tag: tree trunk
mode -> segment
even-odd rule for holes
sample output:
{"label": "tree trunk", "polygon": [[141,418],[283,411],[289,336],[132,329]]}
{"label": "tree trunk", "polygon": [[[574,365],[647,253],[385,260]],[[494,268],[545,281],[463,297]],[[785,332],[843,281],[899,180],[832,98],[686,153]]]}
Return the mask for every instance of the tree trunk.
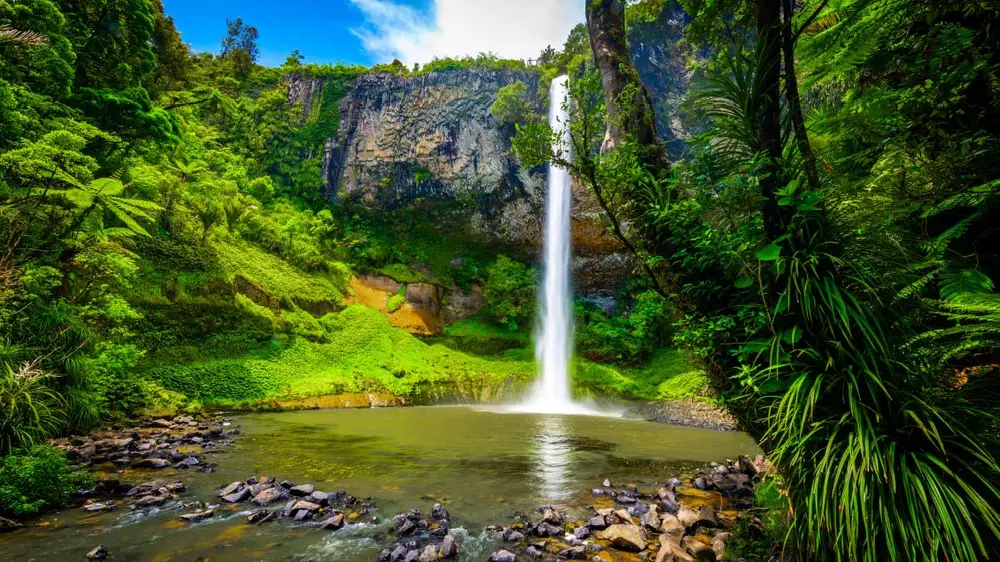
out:
{"label": "tree trunk", "polygon": [[761,60],[762,66],[757,69],[760,86],[764,98],[762,106],[758,111],[760,142],[760,148],[768,160],[762,171],[764,176],[760,181],[760,186],[763,203],[762,210],[765,230],[768,240],[774,240],[784,233],[788,222],[788,212],[779,207],[776,192],[780,186],[778,163],[782,156],[782,144],[780,118],[780,83],[781,39],[780,0],[756,0],[756,30],[758,41],[757,49],[763,49]]}
{"label": "tree trunk", "polygon": [[645,163],[654,167],[664,174],[669,173],[670,165],[657,134],[655,116],[652,101],[629,57],[625,28],[625,0],[588,0],[586,17],[595,62],[601,76],[606,108],[609,118],[602,152],[606,152],[618,145],[630,135],[635,139],[643,150],[642,158]]}
{"label": "tree trunk", "polygon": [[793,36],[792,21],[794,12],[791,0],[782,0],[783,4],[784,18],[782,29],[782,46],[784,61],[785,85],[785,96],[790,108],[797,147],[802,157],[809,187],[814,190],[820,188],[816,159],[811,147],[802,111],[795,68],[794,52],[795,48],[795,40]]}

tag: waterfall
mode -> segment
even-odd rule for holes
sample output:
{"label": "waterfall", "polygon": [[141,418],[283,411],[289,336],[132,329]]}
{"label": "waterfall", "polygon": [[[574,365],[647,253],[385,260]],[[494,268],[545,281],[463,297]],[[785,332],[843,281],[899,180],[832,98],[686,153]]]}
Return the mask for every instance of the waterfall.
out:
{"label": "waterfall", "polygon": [[[572,402],[570,390],[569,374],[572,352],[573,325],[570,274],[571,245],[570,234],[571,182],[568,170],[551,163],[548,170],[548,185],[546,201],[545,233],[543,251],[543,280],[539,293],[539,315],[537,329],[536,357],[541,376],[524,408],[533,411],[547,413],[578,413],[583,407]],[[555,151],[569,155],[569,120],[566,108],[568,76],[562,76],[552,81],[550,93],[549,122],[553,130],[559,132]]]}

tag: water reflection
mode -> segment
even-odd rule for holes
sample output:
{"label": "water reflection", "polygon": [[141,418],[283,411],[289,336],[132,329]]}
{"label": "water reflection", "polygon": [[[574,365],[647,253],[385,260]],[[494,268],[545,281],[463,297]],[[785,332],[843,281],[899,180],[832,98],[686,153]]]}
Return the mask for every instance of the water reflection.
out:
{"label": "water reflection", "polygon": [[539,417],[534,439],[534,448],[536,473],[540,481],[540,496],[547,501],[555,501],[568,499],[575,491],[570,483],[570,472],[572,461],[572,448],[570,435],[567,430],[565,417],[556,415],[544,415]]}

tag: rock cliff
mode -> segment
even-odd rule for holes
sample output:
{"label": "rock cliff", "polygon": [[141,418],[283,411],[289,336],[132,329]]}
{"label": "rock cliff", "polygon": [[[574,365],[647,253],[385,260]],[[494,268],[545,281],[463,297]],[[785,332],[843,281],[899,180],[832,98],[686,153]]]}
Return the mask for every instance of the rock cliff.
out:
{"label": "rock cliff", "polygon": [[[469,69],[404,76],[392,74],[365,74],[353,81],[339,102],[340,118],[337,137],[326,140],[322,162],[326,198],[334,200],[353,200],[375,209],[391,210],[419,200],[442,201],[462,207],[468,220],[455,228],[469,228],[503,242],[537,250],[541,243],[545,193],[545,171],[521,169],[512,153],[510,138],[515,133],[488,113],[501,87],[520,81],[529,86],[529,99],[542,100],[546,94],[538,91],[538,74],[533,72]],[[657,21],[629,30],[633,60],[655,100],[659,130],[672,157],[680,157],[687,132],[677,117],[678,105],[686,94],[688,78],[676,42],[682,30],[684,16],[668,7]],[[602,300],[611,297],[620,283],[634,273],[630,257],[605,231],[598,207],[587,189],[574,183],[573,202],[574,275],[578,294]],[[288,80],[288,100],[314,110],[324,91],[324,80],[292,75]]]}

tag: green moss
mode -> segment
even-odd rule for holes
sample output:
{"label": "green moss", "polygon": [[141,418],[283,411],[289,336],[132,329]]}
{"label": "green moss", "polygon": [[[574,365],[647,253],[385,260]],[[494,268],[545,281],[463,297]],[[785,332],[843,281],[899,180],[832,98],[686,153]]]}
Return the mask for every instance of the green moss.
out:
{"label": "green moss", "polygon": [[649,363],[641,367],[617,370],[608,366],[590,363],[588,368],[576,373],[576,377],[587,387],[597,392],[649,400],[672,400],[699,395],[706,383],[705,375],[690,362],[679,350],[667,348],[658,350]]}
{"label": "green moss", "polygon": [[408,284],[413,283],[424,283],[435,284],[440,282],[434,276],[422,271],[414,270],[405,264],[399,263],[393,263],[377,269],[377,273],[387,276],[400,283]]}
{"label": "green moss", "polygon": [[452,325],[445,328],[443,336],[438,337],[434,341],[450,348],[469,353],[488,355],[497,355],[513,349],[525,348],[530,339],[527,333],[514,331],[488,323],[478,318],[470,318],[459,321]]}
{"label": "green moss", "polygon": [[405,296],[398,294],[391,296],[387,303],[388,312],[391,314],[396,312],[403,307],[406,302]]}
{"label": "green moss", "polygon": [[307,273],[291,265],[287,262],[248,243],[213,242],[213,248],[218,256],[218,262],[229,282],[233,282],[237,276],[242,276],[288,308],[290,303],[297,303],[303,308],[311,304],[329,302],[338,305],[343,304],[343,296],[351,271],[345,266],[340,267],[331,273]]}

